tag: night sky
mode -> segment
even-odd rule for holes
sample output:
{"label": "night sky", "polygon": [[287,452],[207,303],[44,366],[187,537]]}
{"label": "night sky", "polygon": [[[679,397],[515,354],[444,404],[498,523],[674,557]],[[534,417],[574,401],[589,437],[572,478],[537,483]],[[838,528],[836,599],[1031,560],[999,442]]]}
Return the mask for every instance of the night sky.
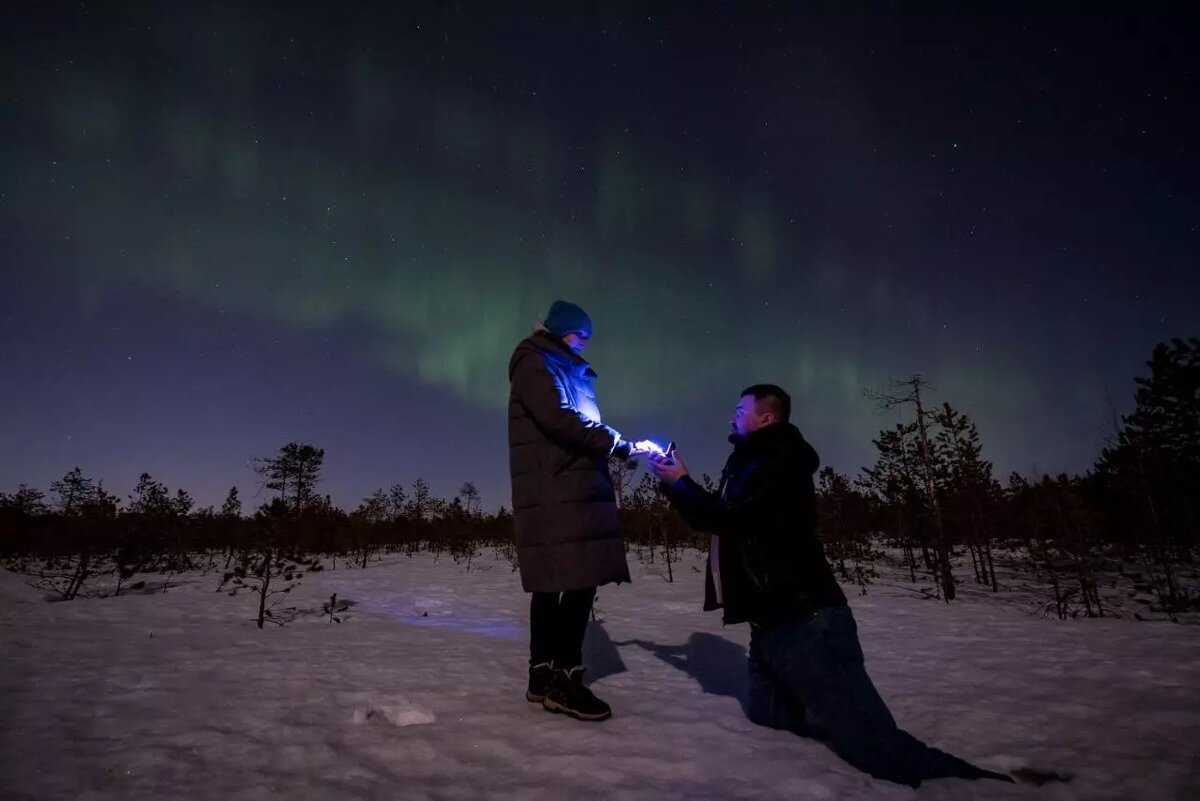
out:
{"label": "night sky", "polygon": [[694,471],[719,471],[730,411],[745,384],[774,381],[793,392],[795,420],[830,465],[851,475],[873,461],[871,437],[900,418],[876,411],[862,393],[918,371],[931,380],[930,401],[948,400],[977,420],[997,473],[1088,469],[1112,425],[1105,393],[1125,412],[1155,342],[1200,333],[1197,63],[1182,5],[1127,4],[1122,14],[1046,14],[1044,4],[989,14],[966,2],[956,11],[845,10],[849,4],[702,4],[591,3],[581,12],[509,3],[46,3],[10,4],[0,36],[0,490],[48,485],[76,464],[124,498],[142,470],[213,505],[236,483],[252,509],[261,500],[245,462],[295,439],[327,449],[324,491],[349,508],[376,488],[424,476],[441,495],[474,480],[488,508],[509,503],[505,409],[508,355],[554,298],[574,300],[590,312],[597,328],[590,349],[604,419],[630,438],[675,439]]}

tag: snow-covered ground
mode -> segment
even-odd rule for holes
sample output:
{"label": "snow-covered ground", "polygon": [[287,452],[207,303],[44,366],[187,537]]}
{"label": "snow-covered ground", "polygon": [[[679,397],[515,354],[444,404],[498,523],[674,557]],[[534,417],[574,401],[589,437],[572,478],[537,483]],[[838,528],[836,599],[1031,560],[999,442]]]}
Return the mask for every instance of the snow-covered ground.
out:
{"label": "snow-covered ground", "polygon": [[333,593],[354,603],[338,624],[312,613],[283,628],[254,628],[252,599],[216,592],[217,575],[185,575],[167,592],[51,603],[13,574],[0,574],[0,702],[0,799],[556,799],[1200,799],[1200,628],[1124,620],[1045,621],[1006,604],[944,604],[885,586],[852,597],[871,674],[903,727],[932,744],[996,769],[1030,766],[1075,774],[1074,782],[1040,787],[940,780],[912,789],[874,780],[849,767],[819,743],[752,725],[741,712],[747,626],[722,628],[718,615],[700,612],[702,556],[691,552],[675,568],[675,584],[660,579],[661,565],[632,566],[634,584],[601,589],[586,648],[595,690],[615,707],[613,720],[586,725],[525,702],[527,599],[508,563],[489,554],[476,558],[470,573],[448,558],[390,556],[364,570],[340,568],[306,577],[289,602],[314,611]]}

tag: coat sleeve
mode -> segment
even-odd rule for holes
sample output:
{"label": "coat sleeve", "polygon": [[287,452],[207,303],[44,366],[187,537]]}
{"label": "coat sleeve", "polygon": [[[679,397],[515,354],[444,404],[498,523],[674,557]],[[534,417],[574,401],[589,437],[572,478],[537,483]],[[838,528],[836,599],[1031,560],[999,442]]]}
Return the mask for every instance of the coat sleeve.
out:
{"label": "coat sleeve", "polygon": [[720,504],[717,494],[706,490],[688,477],[686,477],[675,484],[661,482],[660,487],[664,495],[679,514],[687,525],[696,530],[711,532],[711,515],[708,510],[714,505]]}
{"label": "coat sleeve", "polygon": [[560,379],[547,368],[543,360],[532,354],[521,359],[513,368],[512,385],[516,398],[528,412],[538,426],[553,440],[564,447],[606,459],[620,442],[619,434],[607,425],[589,419],[570,405],[567,392]]}
{"label": "coat sleeve", "polygon": [[685,476],[667,489],[668,498],[688,524],[696,529],[733,539],[772,530],[769,524],[784,504],[788,490],[787,471],[780,465],[758,463],[750,468],[751,472],[741,482],[744,489],[736,497],[723,500],[714,493],[706,491],[689,476]]}

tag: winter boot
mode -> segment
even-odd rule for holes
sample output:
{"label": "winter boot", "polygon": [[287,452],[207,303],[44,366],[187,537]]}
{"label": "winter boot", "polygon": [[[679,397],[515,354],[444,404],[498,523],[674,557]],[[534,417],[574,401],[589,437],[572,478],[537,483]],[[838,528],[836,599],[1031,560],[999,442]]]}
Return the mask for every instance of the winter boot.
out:
{"label": "winter boot", "polygon": [[526,699],[533,703],[543,703],[547,693],[554,680],[554,672],[549,662],[544,662],[530,667]]}
{"label": "winter boot", "polygon": [[554,679],[543,701],[543,706],[550,711],[564,713],[576,719],[586,721],[601,721],[611,717],[611,706],[596,697],[583,683],[584,666],[577,666],[568,670],[558,669],[554,670]]}

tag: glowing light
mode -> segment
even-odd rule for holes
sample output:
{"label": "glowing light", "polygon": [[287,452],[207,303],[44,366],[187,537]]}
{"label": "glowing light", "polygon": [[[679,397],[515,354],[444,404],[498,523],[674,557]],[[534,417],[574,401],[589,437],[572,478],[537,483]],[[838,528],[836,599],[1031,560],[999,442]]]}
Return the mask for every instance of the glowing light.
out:
{"label": "glowing light", "polygon": [[666,450],[661,446],[650,440],[642,440],[634,444],[635,449],[639,451],[659,456],[666,456]]}

